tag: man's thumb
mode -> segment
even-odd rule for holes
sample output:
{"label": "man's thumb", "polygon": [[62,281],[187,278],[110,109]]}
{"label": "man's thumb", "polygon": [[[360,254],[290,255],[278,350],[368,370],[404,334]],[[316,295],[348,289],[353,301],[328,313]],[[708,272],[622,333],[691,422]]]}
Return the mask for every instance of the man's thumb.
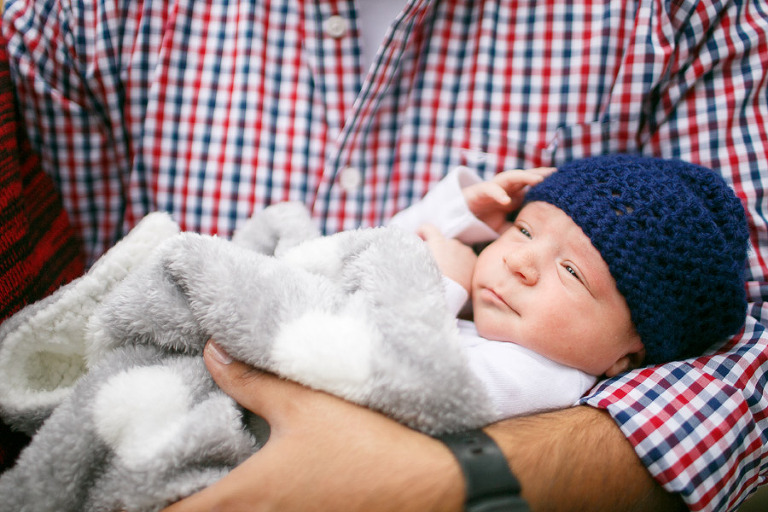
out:
{"label": "man's thumb", "polygon": [[264,372],[234,359],[219,345],[214,340],[209,340],[204,350],[204,358],[206,366],[217,385],[227,394],[243,407],[267,420],[271,425],[274,421],[278,421],[288,404],[301,400],[302,392],[309,392],[304,387],[294,382],[282,379],[272,374]]}

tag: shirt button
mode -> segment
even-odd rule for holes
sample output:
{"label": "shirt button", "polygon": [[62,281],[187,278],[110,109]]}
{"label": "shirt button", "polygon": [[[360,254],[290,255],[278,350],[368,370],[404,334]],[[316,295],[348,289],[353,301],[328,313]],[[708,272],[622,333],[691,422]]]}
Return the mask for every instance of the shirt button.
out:
{"label": "shirt button", "polygon": [[349,166],[344,168],[340,171],[339,178],[339,184],[344,191],[350,193],[357,191],[362,182],[362,176],[360,170],[354,167]]}
{"label": "shirt button", "polygon": [[338,15],[334,15],[324,20],[323,27],[326,33],[326,34],[336,39],[339,39],[346,35],[349,28],[348,20]]}

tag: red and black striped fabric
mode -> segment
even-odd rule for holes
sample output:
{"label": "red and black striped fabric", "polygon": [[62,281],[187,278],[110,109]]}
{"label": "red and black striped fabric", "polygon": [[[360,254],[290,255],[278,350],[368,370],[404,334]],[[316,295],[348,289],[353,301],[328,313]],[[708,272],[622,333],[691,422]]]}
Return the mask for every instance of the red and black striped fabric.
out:
{"label": "red and black striped fabric", "polygon": [[[83,272],[84,264],[81,247],[62,208],[53,180],[43,172],[18,121],[4,40],[0,39],[0,321],[4,320],[28,304],[40,299]],[[0,422],[0,471],[8,468],[27,441],[26,436],[11,431],[9,427]]]}

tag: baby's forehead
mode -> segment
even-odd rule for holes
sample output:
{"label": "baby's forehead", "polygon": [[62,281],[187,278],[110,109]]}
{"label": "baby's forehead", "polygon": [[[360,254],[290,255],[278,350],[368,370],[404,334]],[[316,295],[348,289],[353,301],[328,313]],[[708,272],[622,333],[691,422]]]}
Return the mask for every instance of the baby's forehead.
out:
{"label": "baby's forehead", "polygon": [[[589,238],[578,224],[562,209],[550,203],[539,201],[526,202],[518,213],[517,218],[520,222],[530,222],[535,223],[536,227],[554,232],[560,235],[563,239],[592,250],[599,254]],[[546,234],[546,231],[540,234]]]}

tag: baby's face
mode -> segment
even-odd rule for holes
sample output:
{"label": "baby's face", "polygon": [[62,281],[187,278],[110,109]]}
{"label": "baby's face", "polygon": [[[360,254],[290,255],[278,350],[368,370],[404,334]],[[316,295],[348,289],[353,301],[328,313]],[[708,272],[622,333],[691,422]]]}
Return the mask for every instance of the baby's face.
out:
{"label": "baby's face", "polygon": [[480,334],[486,338],[517,343],[560,363],[577,368],[593,375],[615,375],[643,358],[643,346],[633,326],[625,299],[619,292],[607,265],[584,232],[559,208],[544,202],[532,202],[519,212],[514,226],[480,253],[474,273],[471,292],[475,324]]}

